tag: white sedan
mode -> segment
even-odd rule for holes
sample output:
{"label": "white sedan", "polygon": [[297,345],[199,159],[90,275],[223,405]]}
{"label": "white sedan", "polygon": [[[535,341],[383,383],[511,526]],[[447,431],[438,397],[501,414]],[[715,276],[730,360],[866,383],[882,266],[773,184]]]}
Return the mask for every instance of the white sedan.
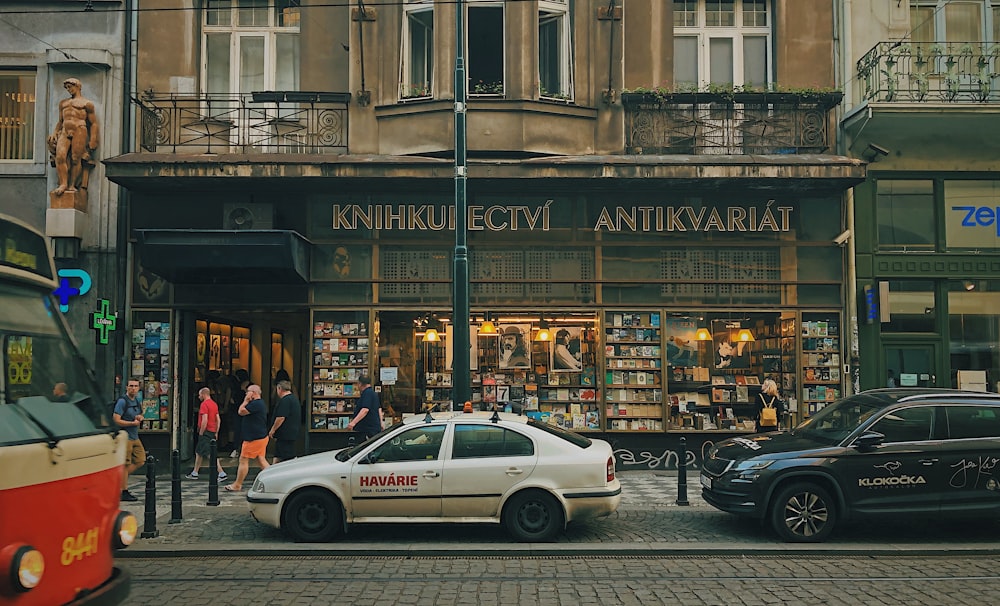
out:
{"label": "white sedan", "polygon": [[298,542],[320,542],[332,540],[351,523],[380,522],[478,522],[503,524],[515,539],[525,542],[550,541],[570,521],[611,515],[621,502],[621,485],[615,474],[615,463],[610,444],[524,417],[500,413],[438,413],[428,416],[413,416],[355,447],[303,457],[274,465],[260,472],[247,496],[254,519],[286,531]]}

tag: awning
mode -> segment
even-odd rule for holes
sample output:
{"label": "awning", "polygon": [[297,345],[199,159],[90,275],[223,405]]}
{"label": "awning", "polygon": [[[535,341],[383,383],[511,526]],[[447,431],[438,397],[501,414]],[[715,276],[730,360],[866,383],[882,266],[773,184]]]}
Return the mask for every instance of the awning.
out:
{"label": "awning", "polygon": [[295,231],[279,230],[202,230],[136,229],[140,257],[144,268],[176,284],[233,284],[244,283],[249,285],[296,284],[309,283],[309,241]]}

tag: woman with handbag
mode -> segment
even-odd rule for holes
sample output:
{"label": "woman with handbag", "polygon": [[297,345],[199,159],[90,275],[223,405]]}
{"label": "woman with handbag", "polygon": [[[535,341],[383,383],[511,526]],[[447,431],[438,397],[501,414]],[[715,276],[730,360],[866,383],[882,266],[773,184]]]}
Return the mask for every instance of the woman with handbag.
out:
{"label": "woman with handbag", "polygon": [[756,430],[759,433],[779,430],[780,420],[784,412],[784,404],[779,395],[776,383],[770,379],[765,379],[755,402],[755,414]]}

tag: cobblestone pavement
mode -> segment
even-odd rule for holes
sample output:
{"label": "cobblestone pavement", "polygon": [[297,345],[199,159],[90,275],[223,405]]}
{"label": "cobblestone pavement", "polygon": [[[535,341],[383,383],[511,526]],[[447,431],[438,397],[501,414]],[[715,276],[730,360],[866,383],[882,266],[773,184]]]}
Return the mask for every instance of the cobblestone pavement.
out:
{"label": "cobblestone pavement", "polygon": [[124,560],[123,565],[134,576],[129,604],[173,604],[225,606],[231,604],[321,604],[445,606],[546,605],[550,606],[691,604],[734,605],[813,604],[840,605],[976,605],[1000,603],[1000,579],[992,556],[794,556],[685,556],[673,557],[605,556],[426,557],[353,555],[334,557],[318,554],[307,557],[204,557],[144,558]]}
{"label": "cobblestone pavement", "polygon": [[[819,545],[791,545],[782,542],[758,523],[718,511],[702,502],[696,474],[689,474],[688,506],[677,506],[678,486],[676,471],[630,471],[618,473],[623,486],[623,502],[618,511],[607,518],[571,524],[552,544],[521,544],[513,542],[501,527],[493,525],[389,524],[355,525],[346,536],[325,545],[294,544],[283,532],[256,522],[249,515],[245,495],[219,491],[219,506],[207,506],[208,480],[184,480],[181,485],[181,522],[172,525],[171,486],[169,479],[158,479],[156,498],[157,537],[141,539],[119,555],[125,558],[147,555],[209,552],[255,554],[264,551],[274,554],[313,553],[477,553],[563,553],[567,552],[637,554],[669,553],[828,552],[832,551],[866,553],[905,551],[928,553],[937,552],[1000,553],[1000,521],[945,523],[934,519],[857,523],[841,529],[829,542]],[[141,525],[145,520],[143,500],[122,505],[137,515]],[[135,475],[129,488],[142,500],[144,479]]]}

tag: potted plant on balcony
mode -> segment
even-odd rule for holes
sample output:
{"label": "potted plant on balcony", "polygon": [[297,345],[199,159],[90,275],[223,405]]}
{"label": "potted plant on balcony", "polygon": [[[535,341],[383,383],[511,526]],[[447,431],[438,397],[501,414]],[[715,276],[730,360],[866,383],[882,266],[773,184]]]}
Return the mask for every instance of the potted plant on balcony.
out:
{"label": "potted plant on balcony", "polygon": [[710,104],[715,103],[753,105],[813,105],[828,109],[840,104],[844,93],[833,88],[821,87],[783,87],[775,84],[757,87],[751,84],[734,86],[730,84],[711,84],[702,88],[692,86],[641,88],[623,91],[621,95],[622,102],[625,107],[643,105]]}

